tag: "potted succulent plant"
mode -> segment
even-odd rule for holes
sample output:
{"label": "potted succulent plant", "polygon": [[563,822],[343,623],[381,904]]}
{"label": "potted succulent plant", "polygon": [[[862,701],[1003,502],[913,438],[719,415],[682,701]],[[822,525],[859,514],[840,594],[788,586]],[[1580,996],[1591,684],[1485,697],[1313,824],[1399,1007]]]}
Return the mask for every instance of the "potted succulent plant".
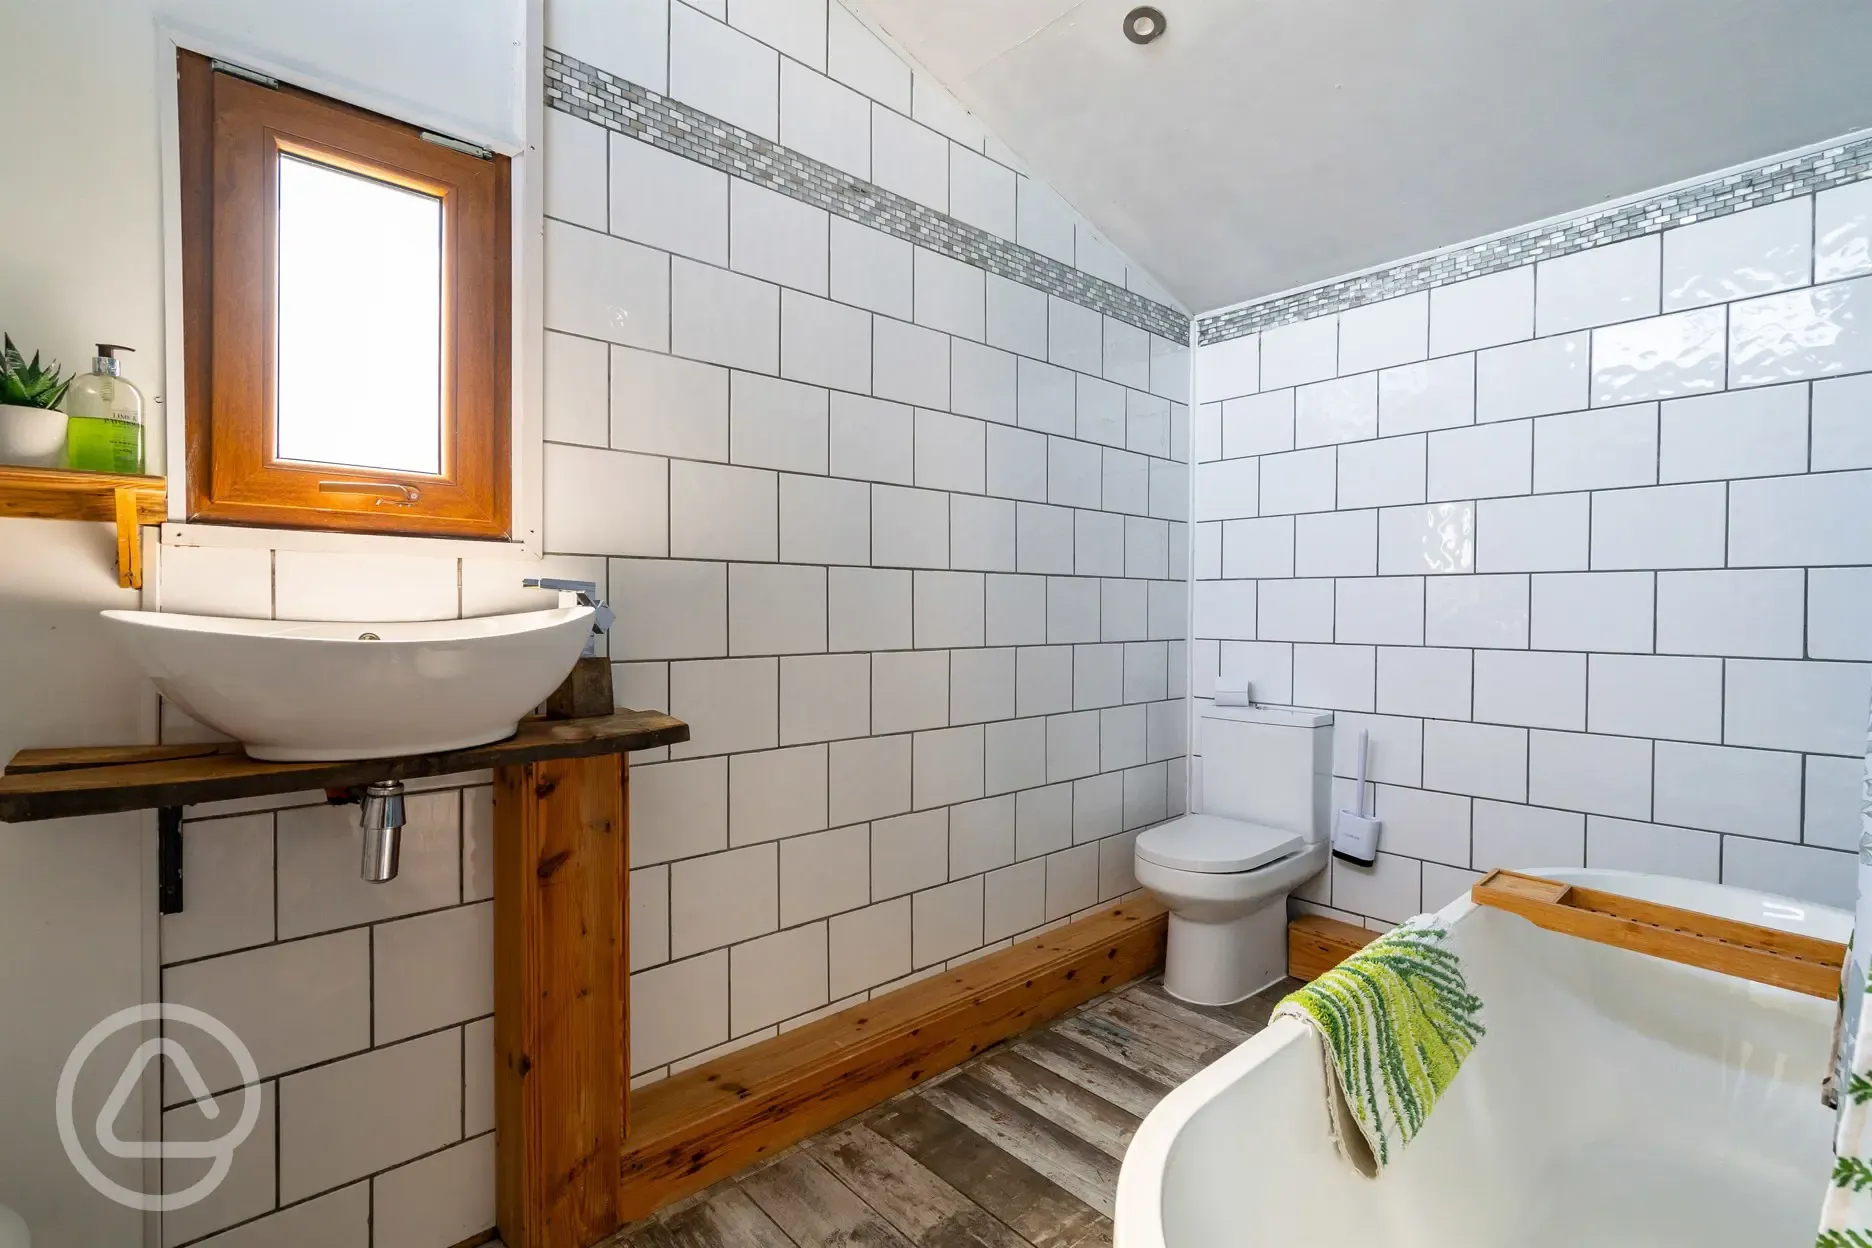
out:
{"label": "potted succulent plant", "polygon": [[8,336],[2,336],[4,349],[0,349],[0,463],[49,467],[64,466],[67,415],[57,409],[72,379],[62,376],[56,361],[43,369],[37,352],[28,364]]}

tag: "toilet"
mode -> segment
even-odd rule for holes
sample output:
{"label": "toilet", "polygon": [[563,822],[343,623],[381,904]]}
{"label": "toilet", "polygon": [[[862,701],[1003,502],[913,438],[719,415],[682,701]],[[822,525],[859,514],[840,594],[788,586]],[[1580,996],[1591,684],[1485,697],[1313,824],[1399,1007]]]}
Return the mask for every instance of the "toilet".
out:
{"label": "toilet", "polygon": [[1198,725],[1201,778],[1193,813],[1143,831],[1135,844],[1135,878],[1170,910],[1165,988],[1175,998],[1199,1005],[1231,1005],[1281,980],[1287,972],[1287,894],[1324,867],[1329,857],[1332,738],[1332,713],[1255,707],[1213,707],[1202,712]]}

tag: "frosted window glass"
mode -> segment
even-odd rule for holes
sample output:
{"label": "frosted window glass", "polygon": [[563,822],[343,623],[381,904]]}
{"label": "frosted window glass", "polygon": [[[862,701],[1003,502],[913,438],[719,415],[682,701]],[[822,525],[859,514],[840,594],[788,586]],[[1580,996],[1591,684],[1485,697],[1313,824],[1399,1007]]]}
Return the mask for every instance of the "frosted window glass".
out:
{"label": "frosted window glass", "polygon": [[441,472],[442,201],[438,198],[284,154],[279,162],[277,452],[280,459],[430,474]]}

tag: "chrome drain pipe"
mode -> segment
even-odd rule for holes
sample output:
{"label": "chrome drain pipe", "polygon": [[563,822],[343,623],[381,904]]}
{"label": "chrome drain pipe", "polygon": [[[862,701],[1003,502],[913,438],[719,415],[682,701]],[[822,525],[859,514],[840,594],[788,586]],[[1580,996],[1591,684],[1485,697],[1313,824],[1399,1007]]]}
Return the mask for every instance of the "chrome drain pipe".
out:
{"label": "chrome drain pipe", "polygon": [[366,882],[385,883],[398,875],[401,831],[406,822],[403,783],[394,780],[369,784],[362,793],[360,818],[363,840],[361,875]]}

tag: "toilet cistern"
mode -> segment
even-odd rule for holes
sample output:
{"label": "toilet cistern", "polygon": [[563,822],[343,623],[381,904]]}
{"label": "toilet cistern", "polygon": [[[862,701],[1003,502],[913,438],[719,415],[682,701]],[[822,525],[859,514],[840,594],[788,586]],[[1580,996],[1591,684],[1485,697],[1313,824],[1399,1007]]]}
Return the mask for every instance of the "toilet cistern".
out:
{"label": "toilet cistern", "polygon": [[1164,987],[1176,999],[1216,1007],[1237,1002],[1276,982],[1286,973],[1287,896],[1327,865],[1333,728],[1331,713],[1261,706],[1232,707],[1218,704],[1200,713],[1197,812],[1143,830],[1134,846],[1136,880],[1162,902],[1170,913]]}

